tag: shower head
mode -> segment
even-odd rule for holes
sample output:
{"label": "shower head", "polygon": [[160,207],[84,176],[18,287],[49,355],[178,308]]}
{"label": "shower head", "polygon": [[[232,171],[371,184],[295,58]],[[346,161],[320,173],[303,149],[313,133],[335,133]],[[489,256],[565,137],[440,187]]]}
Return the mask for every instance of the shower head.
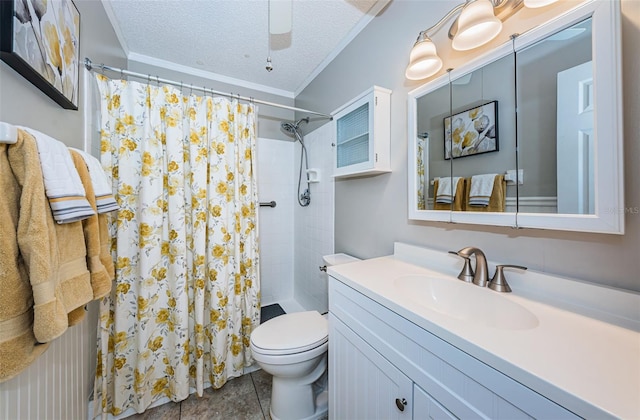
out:
{"label": "shower head", "polygon": [[306,118],[302,118],[295,122],[288,122],[286,121],[281,123],[281,128],[288,133],[293,135],[294,133],[295,135],[298,130],[299,126],[302,122],[309,123],[309,117],[304,117]]}
{"label": "shower head", "polygon": [[294,134],[294,132],[296,129],[296,128],[293,123],[289,122],[282,122],[281,124],[281,128],[285,131],[290,134]]}

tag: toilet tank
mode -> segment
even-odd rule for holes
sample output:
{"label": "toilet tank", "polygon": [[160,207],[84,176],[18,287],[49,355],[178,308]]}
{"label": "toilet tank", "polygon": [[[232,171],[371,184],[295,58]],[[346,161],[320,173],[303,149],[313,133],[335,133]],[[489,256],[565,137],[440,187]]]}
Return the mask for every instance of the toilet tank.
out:
{"label": "toilet tank", "polygon": [[338,254],[324,255],[323,259],[326,265],[326,267],[331,266],[343,264],[352,262],[361,261],[361,259],[352,256],[347,254],[341,253],[336,253]]}

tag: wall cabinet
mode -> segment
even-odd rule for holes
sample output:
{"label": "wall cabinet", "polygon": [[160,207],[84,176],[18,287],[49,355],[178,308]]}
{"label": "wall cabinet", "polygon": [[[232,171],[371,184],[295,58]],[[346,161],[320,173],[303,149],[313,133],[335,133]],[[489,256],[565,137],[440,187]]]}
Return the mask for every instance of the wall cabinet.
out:
{"label": "wall cabinet", "polygon": [[360,176],[373,175],[390,172],[390,90],[375,86],[368,90],[333,112],[336,132],[336,138],[334,160],[334,176],[338,178]]}
{"label": "wall cabinet", "polygon": [[335,420],[357,418],[378,419],[399,418],[487,418],[498,419],[535,418],[574,419],[579,417],[558,404],[478,360],[337,280],[330,277],[329,292],[329,379],[329,416]]}

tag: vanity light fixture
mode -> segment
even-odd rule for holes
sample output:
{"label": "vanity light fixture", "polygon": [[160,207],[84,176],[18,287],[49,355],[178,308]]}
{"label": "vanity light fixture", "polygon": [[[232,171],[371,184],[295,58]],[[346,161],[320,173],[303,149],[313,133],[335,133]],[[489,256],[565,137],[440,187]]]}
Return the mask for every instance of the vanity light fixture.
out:
{"label": "vanity light fixture", "polygon": [[502,29],[502,21],[513,15],[521,7],[537,8],[549,5],[558,0],[467,0],[465,3],[458,5],[451,10],[432,27],[419,33],[418,37],[410,53],[410,61],[405,73],[406,78],[412,80],[418,80],[427,78],[437,73],[442,68],[443,62],[437,54],[435,45],[429,36],[434,34],[448,21],[455,15],[459,14],[449,30],[449,36],[452,40],[452,48],[461,51],[471,50],[487,43],[496,37]]}

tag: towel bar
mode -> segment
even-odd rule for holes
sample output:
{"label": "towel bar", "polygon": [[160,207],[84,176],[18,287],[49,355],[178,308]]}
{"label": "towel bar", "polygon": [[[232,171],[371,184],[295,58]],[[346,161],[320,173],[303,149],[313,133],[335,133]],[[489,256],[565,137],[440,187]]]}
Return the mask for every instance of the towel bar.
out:
{"label": "towel bar", "polygon": [[[515,185],[517,180],[519,185],[523,185],[523,169],[519,169],[516,174],[516,170],[508,170],[504,172],[505,178],[507,185]],[[441,177],[435,177],[430,180],[430,185],[434,185],[434,181],[439,179]]]}

